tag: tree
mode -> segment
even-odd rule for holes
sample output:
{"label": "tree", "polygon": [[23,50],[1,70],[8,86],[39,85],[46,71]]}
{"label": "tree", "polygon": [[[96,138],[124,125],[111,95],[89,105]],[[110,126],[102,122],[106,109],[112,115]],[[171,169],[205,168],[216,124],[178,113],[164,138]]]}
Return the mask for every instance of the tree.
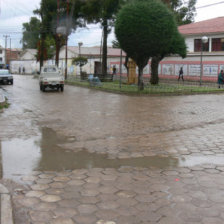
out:
{"label": "tree", "polygon": [[80,67],[80,74],[82,77],[82,67],[87,64],[88,60],[87,58],[82,56],[78,56],[78,57],[73,58],[72,63],[73,64]]}
{"label": "tree", "polygon": [[[189,0],[187,4],[181,0],[163,0],[163,1],[173,12],[175,16],[176,20],[179,26],[180,25],[185,24],[193,22],[195,13],[195,8],[196,0]],[[151,64],[151,76],[150,83],[153,84],[159,84],[158,67],[160,62],[164,57],[169,55],[169,53],[167,52],[163,52],[162,54],[154,57],[152,57]],[[177,33],[176,32],[176,37],[174,41],[178,40],[178,42],[171,45],[170,53],[177,54],[179,53],[182,57],[186,57],[186,46],[184,46],[184,38]],[[173,48],[174,45],[177,48]],[[183,46],[183,48],[180,48],[180,46]]]}
{"label": "tree", "polygon": [[29,22],[27,23],[23,23],[23,32],[22,43],[23,49],[32,48],[32,49],[36,49],[37,48],[37,44],[39,40],[40,31],[40,27],[41,23],[39,19],[35,17],[31,17]]}
{"label": "tree", "polygon": [[[176,23],[173,15],[164,4],[157,0],[151,0],[149,1],[135,1],[124,6],[119,12],[117,16],[117,20],[115,26],[115,33],[118,40],[123,50],[135,61],[137,65],[139,70],[138,81],[138,86],[139,90],[144,90],[143,75],[143,69],[148,63],[150,57],[171,53],[171,45],[175,42],[177,37],[179,38]],[[177,42],[182,42],[178,40]]]}
{"label": "tree", "polygon": [[195,11],[196,13],[196,9],[195,7],[197,0],[191,0],[187,1],[179,0],[162,0],[163,2],[167,4],[170,9],[174,12],[175,17],[178,24],[179,25],[188,24],[194,21]]}
{"label": "tree", "polygon": [[[42,52],[44,52],[46,36],[48,35],[54,38],[55,42],[56,52],[56,60],[55,58],[56,65],[58,65],[59,59],[59,54],[60,48],[65,44],[67,36],[78,27],[84,25],[83,20],[80,15],[80,7],[85,3],[81,0],[71,0],[68,2],[64,0],[41,0],[40,8],[34,11],[34,13],[39,15],[41,19],[41,28],[40,32],[41,40],[41,46]],[[65,33],[58,33],[59,27],[65,27]],[[41,63],[42,65],[43,55],[41,55]]]}
{"label": "tree", "polygon": [[106,76],[107,72],[107,39],[108,35],[111,31],[112,26],[113,27],[115,19],[115,15],[117,12],[120,6],[121,2],[124,2],[121,0],[88,0],[83,8],[83,11],[88,22],[92,23],[92,22],[96,23],[100,23],[103,29],[103,48],[102,69],[102,75]]}
{"label": "tree", "polygon": [[176,29],[176,32],[173,33],[173,36],[171,40],[171,44],[169,48],[165,49],[162,50],[159,54],[152,57],[151,62],[151,74],[150,83],[154,85],[159,83],[158,68],[160,62],[163,58],[172,54],[178,54],[183,58],[187,57],[186,56],[186,46],[184,38]]}

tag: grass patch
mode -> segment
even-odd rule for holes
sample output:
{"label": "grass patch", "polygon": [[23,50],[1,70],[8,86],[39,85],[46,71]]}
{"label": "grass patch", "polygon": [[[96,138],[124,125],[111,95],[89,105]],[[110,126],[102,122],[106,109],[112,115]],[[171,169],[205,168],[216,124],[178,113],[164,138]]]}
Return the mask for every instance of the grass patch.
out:
{"label": "grass patch", "polygon": [[223,93],[224,89],[220,89],[216,86],[218,85],[210,86],[188,85],[179,84],[167,83],[161,83],[157,85],[153,85],[149,84],[145,85],[145,86],[143,91],[139,91],[137,85],[129,85],[122,83],[121,88],[120,87],[119,81],[109,82],[104,82],[99,86],[90,86],[90,84],[86,81],[72,80],[74,81],[67,81],[67,85],[68,84],[84,87],[87,87],[93,89],[101,90],[106,91],[118,93],[131,94],[135,94],[140,95],[138,94],[153,95],[157,94],[160,95],[170,95],[168,94],[174,95],[197,94],[218,93]]}
{"label": "grass patch", "polygon": [[4,103],[0,104],[0,110],[4,110],[2,109],[7,108],[11,105],[7,102],[7,98],[6,101]]}

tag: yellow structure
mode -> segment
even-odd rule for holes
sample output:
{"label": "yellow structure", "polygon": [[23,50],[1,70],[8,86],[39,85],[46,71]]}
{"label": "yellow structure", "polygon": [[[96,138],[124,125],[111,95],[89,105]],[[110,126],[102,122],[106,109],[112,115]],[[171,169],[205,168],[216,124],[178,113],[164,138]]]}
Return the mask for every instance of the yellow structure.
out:
{"label": "yellow structure", "polygon": [[136,72],[136,68],[137,66],[134,60],[133,59],[129,59],[128,64],[129,71],[128,80],[128,84],[137,84],[138,78],[137,80]]}

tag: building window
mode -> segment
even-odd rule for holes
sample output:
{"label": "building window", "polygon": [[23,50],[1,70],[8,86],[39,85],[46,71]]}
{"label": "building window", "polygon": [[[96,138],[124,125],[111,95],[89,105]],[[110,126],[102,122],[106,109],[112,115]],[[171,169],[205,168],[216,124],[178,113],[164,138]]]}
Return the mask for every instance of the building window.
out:
{"label": "building window", "polygon": [[224,38],[213,38],[212,41],[212,51],[224,51]]}
{"label": "building window", "polygon": [[0,50],[0,54],[2,54],[2,50]]}
{"label": "building window", "polygon": [[0,62],[2,62],[2,57],[0,57]]}
{"label": "building window", "polygon": [[[195,39],[194,42],[194,52],[201,52],[202,42],[202,40],[200,39]],[[208,42],[203,44],[203,51],[207,51],[208,53],[209,49],[209,40]]]}

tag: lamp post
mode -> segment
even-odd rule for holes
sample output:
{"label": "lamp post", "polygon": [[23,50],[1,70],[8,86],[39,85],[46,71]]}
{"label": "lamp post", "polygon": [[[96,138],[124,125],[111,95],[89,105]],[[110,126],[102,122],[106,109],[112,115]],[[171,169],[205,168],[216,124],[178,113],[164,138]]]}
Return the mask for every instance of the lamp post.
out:
{"label": "lamp post", "polygon": [[[79,57],[81,57],[81,46],[84,44],[81,42],[78,43],[79,49]],[[82,67],[80,63],[80,75],[81,77],[82,69],[81,67]]]}
{"label": "lamp post", "polygon": [[200,64],[200,87],[202,84],[202,78],[203,70],[202,57],[203,55],[204,43],[205,45],[208,41],[208,37],[207,36],[203,36],[201,39],[201,49]]}

